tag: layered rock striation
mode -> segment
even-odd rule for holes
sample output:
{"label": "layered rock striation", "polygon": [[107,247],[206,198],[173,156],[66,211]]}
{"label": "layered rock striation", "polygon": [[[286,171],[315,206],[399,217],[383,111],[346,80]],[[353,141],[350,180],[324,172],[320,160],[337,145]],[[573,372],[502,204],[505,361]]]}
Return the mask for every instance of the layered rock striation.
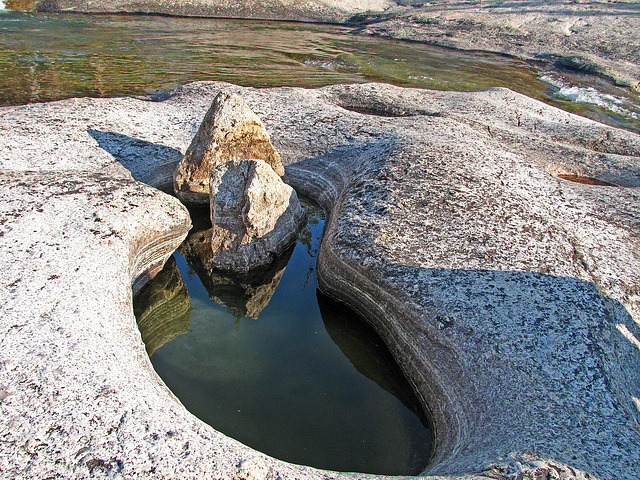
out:
{"label": "layered rock striation", "polygon": [[[640,469],[640,195],[640,136],[558,110],[502,88],[462,93],[406,89],[376,84],[328,87],[314,90],[285,88],[258,90],[213,83],[199,83],[182,87],[160,102],[135,99],[87,99],[0,109],[0,166],[4,168],[0,222],[2,261],[0,324],[0,468],[8,478],[86,478],[90,476],[178,478],[370,478],[366,475],[329,472],[279,462],[243,446],[208,427],[189,414],[155,376],[135,326],[131,305],[131,283],[149,268],[138,252],[158,234],[188,226],[179,204],[134,181],[89,132],[113,132],[182,152],[189,143],[191,130],[221,90],[239,93],[263,119],[284,162],[286,182],[323,204],[329,215],[318,261],[318,281],[323,291],[357,309],[378,331],[433,414],[436,434],[433,458],[423,474],[427,478],[483,479],[594,478],[635,480]],[[142,162],[146,178],[158,179],[149,162]],[[139,177],[136,162],[130,163],[131,176]],[[590,180],[593,184],[572,182],[565,178]]]}

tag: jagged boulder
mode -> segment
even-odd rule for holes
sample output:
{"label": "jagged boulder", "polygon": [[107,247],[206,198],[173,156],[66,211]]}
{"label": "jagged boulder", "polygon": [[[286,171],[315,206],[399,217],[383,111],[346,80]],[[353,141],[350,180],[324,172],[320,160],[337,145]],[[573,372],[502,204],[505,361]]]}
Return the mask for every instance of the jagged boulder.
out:
{"label": "jagged boulder", "polygon": [[233,160],[214,169],[210,176],[211,218],[213,228],[211,242],[213,254],[212,265],[217,269],[242,273],[271,263],[278,254],[295,241],[305,221],[305,215],[294,190],[283,182],[268,164],[261,160]]}
{"label": "jagged boulder", "polygon": [[280,176],[285,175],[280,156],[271,143],[269,136],[261,120],[248,106],[240,96],[223,91],[217,95],[205,116],[196,135],[183,158],[179,163],[174,173],[174,190],[179,199],[185,204],[207,204],[209,200],[209,179],[212,169],[230,160],[251,158],[263,160]]}

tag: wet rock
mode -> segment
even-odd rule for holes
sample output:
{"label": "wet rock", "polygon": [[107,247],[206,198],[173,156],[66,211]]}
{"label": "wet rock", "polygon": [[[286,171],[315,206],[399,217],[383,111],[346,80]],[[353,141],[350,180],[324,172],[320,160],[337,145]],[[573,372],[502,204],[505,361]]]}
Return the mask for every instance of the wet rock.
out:
{"label": "wet rock", "polygon": [[245,317],[256,319],[269,303],[278,286],[294,248],[289,248],[275,258],[272,263],[261,268],[251,270],[247,275],[236,275],[216,269],[213,265],[213,252],[211,246],[211,241],[213,229],[209,229],[190,233],[184,243],[180,246],[179,251],[199,278],[207,291],[211,300],[223,306],[238,319]]}
{"label": "wet rock", "polygon": [[211,220],[213,227],[211,246],[213,252],[212,265],[217,269],[239,273],[246,273],[251,270],[272,263],[276,256],[282,252],[295,241],[305,221],[305,215],[294,190],[283,182],[267,164],[260,160],[242,160],[228,162],[212,171],[210,180],[211,198]]}
{"label": "wet rock", "polygon": [[174,191],[184,204],[209,204],[209,178],[213,169],[230,160],[251,159],[264,160],[274,171],[277,175],[282,176],[284,172],[280,157],[272,145],[263,123],[238,95],[221,92],[215,99],[185,155],[176,168],[174,175]]}
{"label": "wet rock", "polygon": [[183,281],[174,258],[170,257],[162,270],[146,285],[139,291],[134,300],[134,309],[136,320],[148,353],[150,357],[159,348],[176,337],[188,332],[192,308],[190,298],[186,287]]}

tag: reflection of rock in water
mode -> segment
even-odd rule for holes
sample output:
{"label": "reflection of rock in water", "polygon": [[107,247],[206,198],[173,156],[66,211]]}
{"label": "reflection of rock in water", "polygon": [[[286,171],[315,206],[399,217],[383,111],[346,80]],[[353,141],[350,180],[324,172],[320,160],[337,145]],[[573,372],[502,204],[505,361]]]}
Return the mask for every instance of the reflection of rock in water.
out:
{"label": "reflection of rock in water", "polygon": [[395,397],[417,416],[426,428],[431,428],[431,423],[426,414],[425,409],[391,353],[376,331],[363,319],[356,313],[347,307],[336,302],[318,291],[317,296],[321,315],[328,333],[332,339],[356,369],[360,373],[373,381]]}
{"label": "reflection of rock in water", "polygon": [[170,257],[162,271],[138,293],[134,299],[134,311],[141,334],[147,351],[150,356],[160,347],[178,336],[188,332],[192,308],[187,289],[183,281],[174,258]]}
{"label": "reflection of rock in water", "polygon": [[284,252],[270,265],[252,270],[246,275],[233,275],[216,270],[212,266],[213,253],[211,246],[212,228],[190,234],[185,241],[179,248],[180,252],[198,276],[209,294],[211,300],[227,308],[229,312],[237,318],[247,317],[256,319],[269,302],[278,285],[295,246],[290,247]]}

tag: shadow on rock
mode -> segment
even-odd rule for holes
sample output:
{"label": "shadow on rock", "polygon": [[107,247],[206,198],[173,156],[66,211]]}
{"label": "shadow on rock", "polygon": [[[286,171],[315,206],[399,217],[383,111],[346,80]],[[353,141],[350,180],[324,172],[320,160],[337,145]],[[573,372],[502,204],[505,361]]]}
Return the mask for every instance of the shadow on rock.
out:
{"label": "shadow on rock", "polygon": [[134,179],[158,188],[166,192],[173,192],[173,173],[178,163],[184,155],[179,150],[163,145],[153,143],[122,134],[88,129],[89,135],[95,139],[100,147],[110,154],[126,168],[130,171]]}

